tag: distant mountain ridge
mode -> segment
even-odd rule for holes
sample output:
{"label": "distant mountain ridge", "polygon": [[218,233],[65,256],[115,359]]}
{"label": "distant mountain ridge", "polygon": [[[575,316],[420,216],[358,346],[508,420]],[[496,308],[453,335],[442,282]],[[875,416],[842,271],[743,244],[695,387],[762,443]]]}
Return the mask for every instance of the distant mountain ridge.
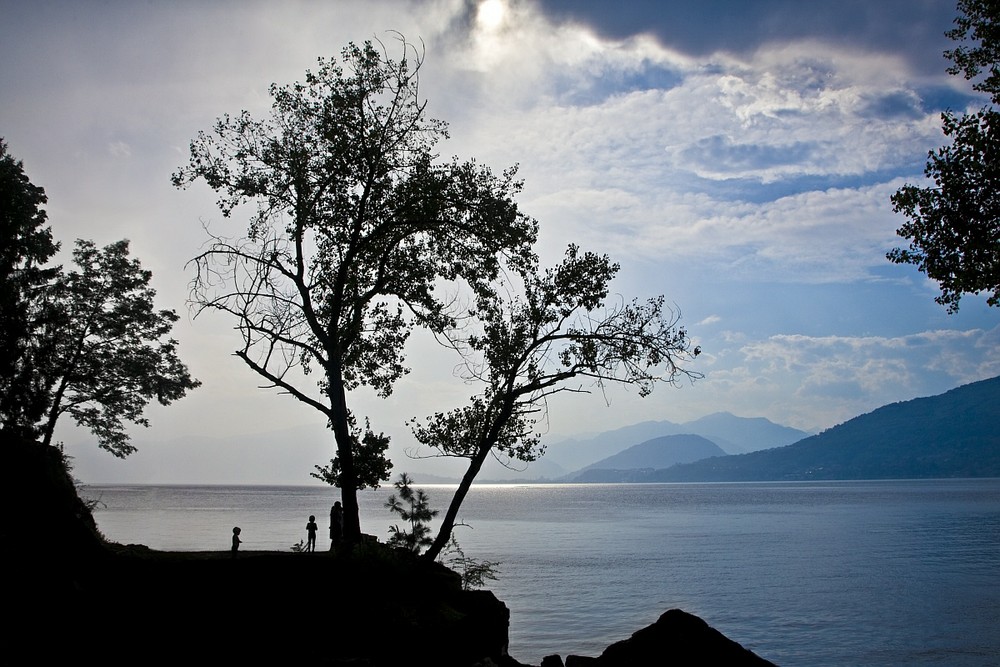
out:
{"label": "distant mountain ridge", "polygon": [[940,395],[887,405],[785,447],[734,456],[719,457],[648,472],[635,481],[654,482],[824,480],[984,477],[1000,477],[1000,376],[962,386]]}
{"label": "distant mountain ridge", "polygon": [[690,434],[681,434],[658,437],[631,447],[617,454],[590,465],[566,477],[563,481],[576,482],[626,482],[637,481],[637,472],[669,467],[681,463],[692,462],[715,456],[725,456],[726,452],[714,442],[701,436]]}
{"label": "distant mountain ridge", "polygon": [[[809,435],[807,432],[773,423],[764,418],[750,418],[738,417],[726,412],[718,412],[690,422],[679,424],[668,421],[647,421],[591,436],[566,439],[549,444],[543,457],[529,465],[519,464],[512,469],[504,467],[498,460],[487,460],[477,481],[481,483],[508,482],[569,481],[580,471],[602,460],[616,455],[633,446],[661,437],[675,435],[697,435],[711,441],[723,451],[712,451],[711,456],[751,451],[789,444]],[[635,468],[656,468],[664,466],[647,462]],[[443,483],[445,477],[425,476]],[[425,475],[416,472],[418,481],[424,480]]]}
{"label": "distant mountain ridge", "polygon": [[590,438],[564,440],[553,444],[548,447],[544,460],[559,466],[567,472],[582,469],[596,462],[614,455],[630,447],[659,437],[671,435],[697,435],[712,441],[729,454],[751,452],[791,444],[812,434],[800,430],[776,424],[764,418],[750,418],[738,417],[726,412],[719,412],[688,422],[680,424],[668,421],[648,421],[603,433]]}

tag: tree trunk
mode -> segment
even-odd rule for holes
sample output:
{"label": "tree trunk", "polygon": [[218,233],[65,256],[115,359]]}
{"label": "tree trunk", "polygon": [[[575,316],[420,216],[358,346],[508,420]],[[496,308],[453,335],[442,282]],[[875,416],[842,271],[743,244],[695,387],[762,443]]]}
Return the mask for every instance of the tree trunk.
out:
{"label": "tree trunk", "polygon": [[45,424],[42,428],[42,444],[46,446],[50,446],[54,433],[54,429],[60,413],[61,404],[67,384],[67,380],[64,375],[56,392],[52,399],[52,404],[50,407],[49,414]]}
{"label": "tree trunk", "polygon": [[429,561],[434,561],[449,542],[457,517],[460,508],[473,482],[477,476],[487,456],[492,448],[491,444],[483,444],[478,448],[474,457],[470,459],[469,466],[453,496],[434,542],[422,556]]}
{"label": "tree trunk", "polygon": [[343,538],[349,543],[356,543],[360,541],[361,534],[356,476],[354,469],[353,455],[350,444],[349,436],[347,447],[341,447],[338,441],[338,453],[340,457],[341,469],[341,476],[340,474],[342,503],[344,511],[344,527]]}
{"label": "tree trunk", "polygon": [[359,542],[361,533],[357,492],[357,476],[354,463],[352,441],[348,420],[344,385],[337,368],[328,372],[328,385],[330,393],[332,417],[331,422],[335,437],[340,465],[340,479],[341,495],[344,514],[343,539],[349,544]]}
{"label": "tree trunk", "polygon": [[431,546],[421,557],[431,561],[436,559],[450,539],[460,507],[486,459],[499,437],[501,430],[513,413],[516,396],[511,393],[503,398],[495,409],[488,410],[484,419],[485,425],[474,455],[470,460],[469,466],[451,501],[437,536]]}

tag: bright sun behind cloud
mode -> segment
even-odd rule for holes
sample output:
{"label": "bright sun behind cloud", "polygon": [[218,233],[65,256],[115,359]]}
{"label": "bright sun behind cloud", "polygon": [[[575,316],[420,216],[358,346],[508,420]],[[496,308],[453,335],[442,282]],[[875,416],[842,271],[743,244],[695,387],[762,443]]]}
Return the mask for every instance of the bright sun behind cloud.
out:
{"label": "bright sun behind cloud", "polygon": [[472,50],[468,62],[475,70],[488,71],[508,61],[510,57],[510,49],[514,47],[516,40],[511,37],[516,31],[512,31],[514,18],[505,0],[482,0],[476,9],[475,22],[471,37]]}
{"label": "bright sun behind cloud", "polygon": [[506,8],[503,0],[485,0],[479,4],[476,20],[479,28],[487,32],[496,30],[502,25],[506,12]]}

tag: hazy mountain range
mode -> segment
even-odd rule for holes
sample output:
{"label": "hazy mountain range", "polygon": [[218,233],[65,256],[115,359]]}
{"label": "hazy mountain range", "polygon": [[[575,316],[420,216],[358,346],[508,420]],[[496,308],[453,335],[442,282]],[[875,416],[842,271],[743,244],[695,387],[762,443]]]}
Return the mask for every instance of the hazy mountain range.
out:
{"label": "hazy mountain range", "polygon": [[961,386],[941,395],[888,405],[786,447],[737,456],[718,457],[656,471],[643,477],[642,481],[746,481],[828,479],[891,479],[969,477],[1000,477],[1000,377]]}
{"label": "hazy mountain range", "polygon": [[608,457],[564,478],[565,481],[580,482],[637,482],[644,475],[654,470],[668,468],[677,464],[693,462],[712,457],[728,455],[719,445],[702,436],[690,434],[661,436],[628,448],[618,454]]}
{"label": "hazy mountain range", "polygon": [[776,424],[766,419],[738,417],[726,412],[719,412],[691,421],[679,424],[668,421],[649,421],[625,427],[588,438],[574,438],[561,441],[548,446],[545,459],[560,466],[568,472],[578,470],[620,452],[629,447],[659,437],[673,435],[698,435],[711,441],[721,448],[725,454],[739,454],[791,444],[811,434],[800,430]]}
{"label": "hazy mountain range", "polygon": [[[720,412],[680,424],[669,421],[647,421],[592,436],[565,439],[548,445],[544,457],[522,470],[506,468],[496,461],[488,461],[480,475],[482,481],[575,481],[580,473],[598,466],[603,469],[665,468],[677,463],[688,462],[709,456],[743,453],[790,444],[811,434],[774,423],[764,418],[738,417],[726,412]],[[663,447],[650,445],[628,455],[626,459],[607,461],[633,447],[667,436],[700,436],[708,445],[697,458],[686,452],[679,439]],[[418,480],[428,480],[426,475],[418,475]],[[448,481],[442,477],[432,481]]]}
{"label": "hazy mountain range", "polygon": [[1000,477],[1000,377],[956,388],[941,395],[887,405],[813,436],[765,420],[740,418],[723,412],[681,425],[664,422],[646,422],[583,440],[568,440],[552,446],[545,458],[551,468],[558,461],[564,469],[576,465],[574,471],[551,477],[552,481],[571,482],[765,481],[776,480],[926,478],[937,477]]}

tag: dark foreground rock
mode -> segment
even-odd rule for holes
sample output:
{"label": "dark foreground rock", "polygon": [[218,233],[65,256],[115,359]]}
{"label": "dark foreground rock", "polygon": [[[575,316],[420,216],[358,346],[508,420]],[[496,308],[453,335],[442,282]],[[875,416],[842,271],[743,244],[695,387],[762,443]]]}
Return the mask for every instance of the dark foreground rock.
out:
{"label": "dark foreground rock", "polygon": [[[12,663],[130,664],[135,665],[234,663],[377,667],[406,664],[442,667],[520,667],[507,653],[509,611],[490,591],[463,591],[459,576],[447,568],[374,543],[339,553],[242,552],[234,559],[229,552],[159,552],[140,545],[114,545],[102,539],[88,507],[80,500],[58,450],[33,443],[0,442],[5,461],[0,471],[0,492],[7,518],[0,523],[0,545],[6,558],[0,590],[4,599],[3,654]],[[627,640],[610,646],[599,658],[568,657],[565,665],[684,665],[691,664],[770,665],[693,616],[674,609]],[[557,656],[544,664],[563,664]]]}
{"label": "dark foreground rock", "polygon": [[418,664],[464,667],[486,660],[499,665],[517,664],[506,657],[509,611],[490,591],[462,591],[460,576],[445,567],[378,544],[366,544],[340,553],[242,552],[235,558],[228,552],[183,553],[155,551],[139,545],[112,545],[101,538],[88,507],[80,501],[58,450],[33,443],[3,442],[0,449],[6,456],[0,481],[7,520],[0,524],[5,563],[2,590],[5,609],[3,655],[27,662],[89,664],[208,664],[215,662],[254,664],[303,664],[372,666]]}
{"label": "dark foreground rock", "polygon": [[756,655],[712,628],[700,618],[677,609],[666,611],[654,624],[635,632],[630,638],[611,645],[598,657],[568,656],[564,664],[558,656],[553,656],[542,663],[542,667],[595,667],[630,667],[638,665],[680,666],[713,665],[724,665],[728,667],[774,667],[772,663]]}

